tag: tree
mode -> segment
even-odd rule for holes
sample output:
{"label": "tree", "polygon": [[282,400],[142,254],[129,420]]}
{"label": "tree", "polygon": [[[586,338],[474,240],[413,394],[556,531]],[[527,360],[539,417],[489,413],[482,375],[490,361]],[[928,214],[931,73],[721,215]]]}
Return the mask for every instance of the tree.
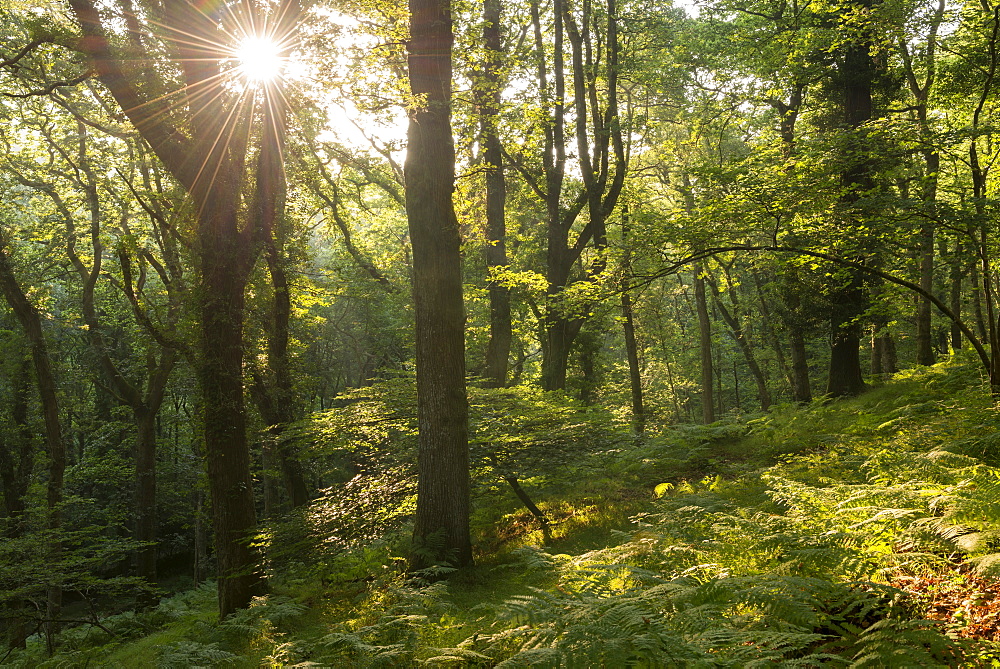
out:
{"label": "tree", "polygon": [[[844,123],[839,130],[845,135],[845,152],[841,174],[842,194],[840,215],[862,245],[864,208],[858,205],[874,186],[872,157],[865,124],[873,118],[872,91],[877,67],[871,54],[872,42],[868,32],[871,26],[864,24],[858,33],[848,37],[839,61],[836,77]],[[860,318],[867,305],[862,275],[850,269],[842,273],[831,293],[831,356],[826,394],[837,397],[859,394],[865,387],[860,364]],[[870,0],[857,0],[846,4],[842,18],[845,22],[858,15],[865,15],[872,5]]]}
{"label": "tree", "polygon": [[[223,617],[247,605],[263,586],[249,538],[256,524],[243,392],[245,287],[262,245],[265,197],[248,197],[244,189],[254,182],[249,164],[250,133],[235,132],[249,122],[278,119],[274,112],[278,91],[273,85],[258,87],[244,86],[242,96],[222,84],[234,75],[224,67],[235,45],[226,29],[241,24],[252,35],[256,26],[266,26],[271,36],[287,48],[299,15],[283,2],[269,22],[262,7],[239,5],[217,15],[207,8],[173,0],[151,9],[147,26],[140,23],[141,14],[126,13],[127,38],[124,44],[116,42],[117,29],[104,22],[117,20],[102,14],[91,0],[69,0],[83,36],[78,46],[89,56],[102,83],[169,172],[189,194],[196,219],[195,234],[200,280],[196,295],[200,334],[198,374],[204,405],[204,430],[218,568],[219,607]],[[274,123],[262,122],[258,154],[258,181],[281,142]],[[177,91],[167,77],[178,77],[184,85]],[[159,77],[165,65],[169,74]],[[258,192],[267,187],[257,182]]]}
{"label": "tree", "polygon": [[[10,253],[10,242],[5,231],[0,231],[0,290],[24,331],[30,345],[36,383],[41,403],[44,425],[45,444],[49,462],[46,486],[47,526],[49,533],[46,558],[54,565],[59,564],[63,548],[59,535],[62,524],[63,485],[66,466],[66,448],[62,432],[58,396],[58,388],[39,310],[29,300],[15,275]],[[49,644],[53,633],[57,628],[57,622],[62,604],[62,589],[58,584],[48,586],[46,614]]]}
{"label": "tree", "polygon": [[709,316],[706,296],[704,271],[701,263],[696,263],[693,268],[696,306],[699,328],[699,347],[701,370],[702,420],[706,424],[716,421],[714,402],[713,375],[712,335],[711,322]]}
{"label": "tree", "polygon": [[[288,251],[289,227],[285,211],[287,187],[284,166],[284,157],[289,111],[283,94],[267,96],[261,112],[261,144],[258,157],[252,206],[253,226],[260,230],[272,293],[269,323],[267,328],[268,342],[265,367],[253,372],[252,394],[262,417],[276,443],[275,450],[287,495],[293,508],[308,503],[309,495],[301,465],[290,450],[289,444],[280,439],[284,427],[300,417],[294,392],[289,344],[292,301]],[[299,13],[296,1],[286,6],[284,11]],[[294,21],[296,17],[284,16],[285,21]]]}
{"label": "tree", "polygon": [[[134,537],[144,545],[137,555],[137,573],[151,584],[156,583],[156,442],[155,425],[169,379],[181,348],[159,332],[153,334],[161,340],[151,342],[143,374],[130,373],[132,360],[117,361],[112,354],[114,336],[101,314],[103,310],[97,297],[99,281],[110,276],[105,263],[105,238],[110,235],[101,225],[110,217],[107,193],[117,200],[120,244],[116,254],[120,262],[122,279],[113,281],[139,310],[144,310],[136,294],[132,273],[131,246],[138,249],[141,245],[131,233],[128,222],[133,214],[131,199],[98,178],[100,156],[95,149],[90,129],[81,119],[87,117],[82,109],[77,110],[78,118],[61,132],[53,124],[48,114],[40,108],[36,119],[25,119],[19,125],[20,129],[37,126],[52,159],[43,171],[33,158],[9,153],[5,168],[21,186],[31,189],[51,201],[53,215],[64,222],[66,256],[79,278],[81,314],[89,343],[97,361],[99,382],[117,402],[131,409],[136,431],[135,464]],[[163,262],[153,260],[169,302],[165,309],[167,321],[160,326],[169,331],[174,329],[180,316],[181,271],[176,258],[176,242],[157,204],[144,202],[160,234],[154,234]],[[85,219],[87,245],[82,253],[78,247],[77,217]],[[125,175],[118,167],[117,175],[127,184],[134,175]],[[148,318],[139,319],[151,328],[156,328]],[[144,247],[146,255],[140,262],[153,257]],[[132,185],[130,194],[140,199]],[[140,165],[139,170],[148,169],[148,165]]]}
{"label": "tree", "polygon": [[[919,228],[919,281],[921,288],[928,292],[933,290],[936,203],[940,168],[940,153],[936,146],[928,116],[928,102],[936,80],[937,64],[938,31],[944,19],[945,1],[940,0],[928,20],[929,25],[925,43],[918,54],[922,62],[914,63],[914,55],[905,35],[900,35],[897,40],[898,48],[908,88],[913,100],[913,112],[918,129],[924,166],[920,197],[924,205],[925,217]],[[924,297],[918,303],[916,322],[917,363],[924,365],[933,364],[931,321],[932,303]],[[922,70],[923,80],[917,80]]]}
{"label": "tree", "polygon": [[[506,247],[506,179],[499,123],[502,90],[501,79],[503,48],[501,31],[502,5],[500,0],[483,0],[483,36],[485,50],[480,81],[476,85],[481,111],[482,158],[485,164],[486,210],[486,270],[491,274],[508,267]],[[490,302],[490,335],[486,353],[485,378],[492,387],[503,387],[507,384],[508,365],[512,335],[510,288],[491,275],[488,286]]]}
{"label": "tree", "polygon": [[[589,301],[578,296],[599,283],[608,261],[607,221],[617,205],[630,163],[625,141],[630,121],[619,105],[619,82],[621,51],[616,1],[610,0],[602,7],[586,2],[576,6],[565,0],[554,1],[551,18],[544,16],[541,2],[530,0],[530,17],[534,40],[528,61],[535,71],[527,74],[536,97],[528,103],[527,136],[506,147],[512,163],[544,209],[542,217],[545,249],[544,278],[546,284],[544,302],[536,307],[542,351],[541,386],[548,390],[564,389],[571,349],[588,315]],[[579,179],[573,177],[574,168],[579,169]],[[545,27],[551,21],[551,34]]]}
{"label": "tree", "polygon": [[418,464],[419,480],[411,568],[417,569],[444,562],[460,567],[473,562],[469,529],[470,499],[468,435],[468,407],[465,382],[464,320],[459,229],[453,203],[455,152],[451,131],[452,19],[450,0],[409,0],[410,33],[408,61],[411,92],[407,155],[404,167],[406,208],[413,253],[413,294],[415,309],[415,328],[419,446]]}
{"label": "tree", "polygon": [[629,382],[632,405],[632,419],[634,432],[642,434],[645,428],[645,411],[643,399],[642,381],[637,340],[635,330],[633,303],[629,290],[629,284],[632,278],[632,269],[629,233],[629,215],[627,207],[623,207],[621,225],[621,238],[623,253],[621,264],[622,268],[621,306],[624,340],[629,370]]}

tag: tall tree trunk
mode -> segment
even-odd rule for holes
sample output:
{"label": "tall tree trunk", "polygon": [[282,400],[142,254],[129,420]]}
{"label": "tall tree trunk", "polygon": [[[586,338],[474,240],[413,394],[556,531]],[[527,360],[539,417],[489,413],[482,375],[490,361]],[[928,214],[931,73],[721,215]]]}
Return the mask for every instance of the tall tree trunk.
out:
{"label": "tall tree trunk", "polygon": [[787,380],[790,388],[794,388],[794,381],[791,369],[788,364],[785,355],[785,351],[776,329],[768,297],[765,293],[764,284],[759,273],[755,270],[751,270],[755,285],[762,325],[774,353],[778,367],[782,376]]}
{"label": "tall tree trunk", "polygon": [[972,179],[974,203],[978,225],[970,230],[978,246],[977,252],[981,274],[983,297],[986,314],[986,327],[991,355],[990,383],[993,396],[1000,396],[1000,334],[995,311],[994,278],[990,256],[990,241],[991,226],[985,208],[990,161],[984,165],[979,158],[979,131],[985,106],[993,93],[993,85],[1000,62],[1000,52],[998,43],[1000,36],[1000,8],[993,8],[990,12],[991,24],[988,51],[989,66],[986,70],[982,90],[972,118],[969,157],[970,175]]}
{"label": "tall tree trunk", "polygon": [[287,426],[300,416],[294,391],[289,350],[289,330],[291,319],[291,290],[287,268],[285,207],[287,186],[282,158],[286,141],[287,111],[281,96],[273,96],[264,112],[264,132],[261,155],[258,160],[255,190],[254,209],[264,242],[264,252],[273,291],[268,337],[266,370],[253,378],[252,396],[274,442],[269,448],[279,466],[286,493],[294,509],[309,502],[309,493],[300,463],[288,443],[280,438]]}
{"label": "tall tree trunk", "polygon": [[[916,69],[913,64],[909,44],[901,38],[899,42],[899,49],[907,83],[914,100],[917,124],[925,147],[933,147],[934,139],[928,122],[927,101],[936,78],[936,54],[938,29],[944,17],[946,1],[938,0],[935,12],[931,20],[926,43],[923,53],[923,82],[918,81]],[[926,148],[922,151],[925,160],[922,195],[926,217],[921,224],[918,236],[919,282],[920,288],[929,293],[933,290],[935,224],[936,215],[936,200],[940,159],[939,153],[933,148]],[[920,296],[916,317],[917,331],[916,335],[917,363],[923,365],[933,364],[935,358],[931,340],[931,322],[932,304],[928,298]]]}
{"label": "tall tree trunk", "polygon": [[[951,255],[950,272],[950,309],[957,317],[961,318],[962,312],[962,288],[964,275],[963,268],[963,249],[961,244],[956,241],[954,250]],[[954,352],[962,349],[962,332],[957,323],[951,322],[951,346]]]}
{"label": "tall tree trunk", "polygon": [[146,543],[138,551],[136,557],[136,573],[150,584],[155,584],[157,575],[156,520],[156,440],[155,427],[156,413],[146,410],[134,410],[134,416],[137,429],[135,463],[136,487],[135,499],[136,519],[136,540]]}
{"label": "tall tree trunk", "polygon": [[[502,4],[500,0],[483,0],[483,36],[486,52],[483,68],[484,85],[481,95],[481,131],[484,146],[483,157],[486,168],[486,228],[487,246],[485,251],[487,271],[491,273],[507,266],[505,209],[506,203],[506,181],[498,125],[501,102],[500,72],[502,67],[503,49],[501,32]],[[504,387],[507,383],[509,361],[512,337],[512,320],[509,288],[491,276],[489,283],[490,315],[490,335],[486,353],[485,377],[490,387]]]}
{"label": "tall tree trunk", "polygon": [[642,380],[637,340],[636,336],[631,298],[627,291],[623,291],[621,297],[621,303],[623,318],[623,326],[626,352],[629,368],[630,394],[631,398],[634,431],[638,434],[643,434],[645,426],[645,412],[643,398]]}
{"label": "tall tree trunk", "polygon": [[470,494],[468,436],[468,408],[465,385],[464,324],[459,227],[452,200],[455,156],[450,119],[453,38],[450,0],[409,0],[410,34],[408,62],[410,88],[415,100],[421,101],[411,108],[408,132],[408,149],[404,168],[406,208],[413,253],[413,290],[415,303],[418,431],[419,435],[417,508],[414,529],[414,551],[410,558],[411,570],[442,563],[460,567],[473,563],[469,528]]}
{"label": "tall tree trunk", "polygon": [[871,374],[876,377],[882,377],[898,372],[895,341],[892,334],[888,329],[888,321],[885,316],[876,315],[873,325],[872,334],[871,369]]}
{"label": "tall tree trunk", "polygon": [[712,335],[705,288],[705,280],[701,263],[696,263],[693,268],[694,275],[695,298],[699,329],[699,346],[701,366],[702,408],[702,418],[704,423],[708,424],[715,421],[713,377]]}
{"label": "tall tree trunk", "polygon": [[795,328],[789,333],[790,353],[793,383],[793,400],[799,403],[808,403],[812,401],[811,388],[809,376],[808,356],[806,350],[805,339],[800,328]]}
{"label": "tall tree trunk", "polygon": [[638,434],[643,434],[645,425],[645,416],[641,373],[637,341],[635,331],[632,302],[629,287],[632,274],[631,265],[631,250],[628,237],[629,227],[629,213],[626,206],[622,213],[622,244],[624,248],[622,267],[621,305],[625,345],[629,368],[630,392],[632,405],[633,429]]}
{"label": "tall tree trunk", "polygon": [[[26,498],[34,465],[34,430],[28,419],[32,360],[27,356],[22,358],[12,384],[11,420],[15,429],[11,439],[0,439],[0,482],[3,488],[4,508],[8,520],[7,531],[2,535],[2,539],[13,540],[22,537],[26,529],[26,520],[24,516]],[[0,620],[0,630],[5,630],[8,648],[26,648],[30,631],[27,625],[29,601],[12,601],[7,604],[14,610],[12,616]],[[18,614],[19,608],[25,614]]]}
{"label": "tall tree trunk", "polygon": [[[205,448],[217,569],[220,616],[224,618],[237,610],[248,607],[253,597],[264,593],[266,585],[260,572],[258,555],[250,544],[257,525],[251,473],[243,374],[245,291],[249,275],[258,255],[261,231],[253,225],[240,225],[239,204],[243,168],[213,156],[219,162],[212,184],[197,182],[191,192],[198,211],[197,230],[199,245],[200,284],[197,291],[200,331],[198,374],[203,404]],[[260,148],[263,155],[269,145],[265,140]]]}
{"label": "tall tree trunk", "polygon": [[558,390],[565,389],[566,385],[570,354],[573,345],[583,325],[583,321],[579,319],[572,319],[562,316],[550,311],[546,316],[546,324],[544,328],[542,372],[541,382],[544,390]]}
{"label": "tall tree trunk", "polygon": [[[48,559],[52,565],[58,565],[61,560],[63,548],[61,539],[63,486],[66,463],[66,450],[60,423],[57,386],[43,331],[41,316],[37,309],[31,304],[16,278],[7,250],[8,241],[5,237],[0,239],[0,290],[23,328],[29,341],[43,416],[45,443],[49,460],[48,479],[46,486],[47,528],[52,534],[48,548]],[[62,602],[62,589],[59,584],[48,587],[46,609],[46,637],[51,651],[52,636],[58,631],[58,623]]]}
{"label": "tall tree trunk", "polygon": [[[615,0],[606,1],[606,34],[595,37],[596,13],[592,5],[585,3],[580,14],[570,10],[565,0],[553,0],[552,49],[544,41],[539,2],[532,0],[531,15],[535,38],[537,70],[543,108],[552,114],[544,128],[543,168],[544,185],[528,170],[521,168],[532,189],[545,200],[547,219],[546,277],[548,298],[542,320],[542,386],[547,390],[565,389],[567,363],[575,337],[579,334],[587,309],[582,305],[568,306],[562,303],[565,290],[573,284],[595,281],[606,266],[606,222],[620,197],[628,162],[623,135],[628,122],[620,117],[617,93],[620,46],[617,29],[617,9]],[[564,182],[568,140],[575,139],[575,150],[583,186],[565,207]],[[584,250],[589,247],[595,251],[593,263],[581,272],[574,272]],[[566,73],[571,75],[572,105],[566,105]],[[574,225],[585,206],[588,212],[587,223],[581,227]],[[550,89],[546,58],[552,52],[552,85]],[[603,38],[604,49],[594,47],[593,41]],[[570,68],[564,67],[567,53],[570,58]],[[567,116],[567,108],[573,108],[573,115]],[[600,87],[601,74],[607,84]],[[571,133],[566,127],[569,122],[573,124]]]}
{"label": "tall tree trunk", "polygon": [[[220,615],[224,617],[237,610],[248,606],[253,596],[262,594],[263,583],[261,574],[257,570],[257,558],[250,544],[256,523],[243,391],[243,323],[245,308],[245,277],[235,273],[221,256],[222,248],[203,247],[199,313],[202,323],[199,380],[203,395],[205,424],[204,428],[217,562]],[[212,218],[204,216],[201,225],[207,228],[215,227]],[[233,220],[229,225],[218,226],[236,228]]]}
{"label": "tall tree trunk", "polygon": [[15,428],[12,439],[0,439],[0,482],[2,486],[4,502],[4,510],[9,521],[8,530],[8,538],[15,538],[21,535],[25,528],[23,514],[26,508],[25,499],[29,488],[34,463],[33,440],[33,430],[28,420],[29,394],[31,375],[31,359],[25,356],[18,366],[18,373],[11,379],[12,389],[11,419]]}
{"label": "tall tree trunk", "polygon": [[[141,56],[158,65],[144,74],[155,78],[160,64],[173,69],[185,83],[175,99],[151,98],[133,82],[122,54],[113,48],[108,35],[118,27],[108,27],[93,0],[70,0],[69,4],[81,28],[80,48],[91,57],[94,69],[126,115],[172,175],[190,195],[196,216],[196,244],[201,275],[197,298],[201,330],[198,372],[204,403],[204,430],[219,572],[218,584],[220,612],[223,617],[247,605],[263,586],[255,555],[248,543],[256,526],[243,394],[243,333],[246,283],[260,249],[261,234],[241,192],[248,177],[248,143],[252,135],[240,128],[252,120],[255,111],[280,97],[277,82],[252,92],[252,98],[236,96],[227,86],[222,64],[230,58],[218,16],[210,9],[190,3],[165,3],[158,17],[158,44],[134,43],[128,59]],[[256,25],[284,44],[292,43],[299,14],[293,8],[296,0],[285,0],[274,13],[277,21],[263,21],[263,10],[254,4],[247,8]],[[259,159],[266,161],[272,148],[266,136],[271,129],[265,123]],[[141,17],[131,15],[136,24]]]}
{"label": "tall tree trunk", "polygon": [[880,345],[882,357],[882,363],[883,373],[888,374],[893,374],[899,371],[898,364],[895,340],[891,332],[885,330],[880,339],[881,341]]}
{"label": "tall tree trunk", "polygon": [[[850,134],[844,158],[845,164],[840,179],[845,192],[841,199],[841,207],[846,224],[851,225],[857,235],[863,234],[863,226],[856,219],[859,215],[856,204],[872,186],[870,150],[867,145],[869,141],[862,126],[872,118],[872,84],[875,74],[875,67],[871,52],[872,45],[869,37],[859,37],[846,45],[839,74],[841,81],[845,130]],[[827,394],[836,397],[857,395],[865,389],[860,361],[861,325],[859,321],[867,306],[863,278],[858,270],[850,270],[846,279],[831,292],[831,352]],[[855,0],[851,6],[864,11],[871,10],[871,0]]]}
{"label": "tall tree trunk", "polygon": [[[783,278],[784,289],[780,293],[786,309],[785,323],[789,338],[790,378],[793,400],[798,403],[807,403],[812,401],[807,352],[801,314],[801,301],[798,290],[799,286],[795,269],[790,267]],[[805,82],[795,81],[791,90],[788,103],[778,100],[771,101],[772,106],[780,113],[779,132],[782,142],[783,158],[790,164],[796,153],[795,136],[795,126],[807,86]]]}
{"label": "tall tree trunk", "polygon": [[980,341],[988,343],[990,341],[987,329],[982,306],[984,292],[980,285],[979,276],[979,264],[978,260],[972,260],[969,264],[969,272],[971,280],[971,291],[972,295],[973,311],[976,323],[976,331],[979,336]]}
{"label": "tall tree trunk", "polygon": [[831,356],[827,389],[827,394],[836,397],[857,395],[864,390],[865,386],[862,375],[860,359],[861,326],[857,319],[861,312],[860,307],[863,303],[863,290],[860,277],[852,276],[850,285],[837,291],[834,299],[844,300],[834,307],[831,322]]}
{"label": "tall tree trunk", "polygon": [[871,358],[870,373],[874,378],[879,379],[883,376],[883,341],[879,334],[879,325],[877,322],[872,330],[871,345]]}
{"label": "tall tree trunk", "polygon": [[[927,217],[921,224],[918,236],[919,280],[919,287],[930,294],[934,288],[934,264],[936,204],[937,183],[940,166],[940,156],[936,150],[924,150],[925,164],[924,186],[922,196]],[[932,343],[932,304],[928,298],[919,297],[916,319],[916,359],[918,365],[932,365],[936,361]],[[929,136],[930,132],[927,128],[926,102],[919,109],[923,132]]]}
{"label": "tall tree trunk", "polygon": [[589,406],[595,402],[600,381],[599,365],[599,355],[602,343],[598,333],[585,331],[578,338],[578,358],[581,374],[578,397],[581,403]]}
{"label": "tall tree trunk", "polygon": [[[920,365],[932,365],[935,361],[935,355],[933,350],[932,341],[931,325],[932,305],[925,297],[919,297],[916,319],[916,362]],[[921,227],[918,238],[919,250],[919,284],[922,289],[928,292],[933,291],[934,245],[934,227],[932,223],[926,222]]]}
{"label": "tall tree trunk", "polygon": [[[137,554],[137,574],[151,584],[157,581],[157,560],[158,550],[155,542],[158,537],[156,521],[156,464],[157,442],[156,425],[168,382],[177,359],[177,352],[171,349],[161,350],[159,360],[151,366],[145,394],[141,402],[132,405],[133,419],[137,427],[135,466],[136,480],[136,539],[146,543]],[[157,598],[151,592],[145,599],[145,604],[154,605]]]}

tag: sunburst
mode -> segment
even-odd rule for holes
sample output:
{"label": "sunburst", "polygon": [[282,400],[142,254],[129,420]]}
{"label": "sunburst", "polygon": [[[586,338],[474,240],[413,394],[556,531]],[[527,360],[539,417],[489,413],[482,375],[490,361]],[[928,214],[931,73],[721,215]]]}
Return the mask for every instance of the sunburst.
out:
{"label": "sunburst", "polygon": [[267,84],[274,81],[280,77],[287,60],[284,54],[285,49],[280,43],[268,36],[254,35],[247,35],[238,44],[234,50],[234,57],[241,76],[248,82],[260,84]]}

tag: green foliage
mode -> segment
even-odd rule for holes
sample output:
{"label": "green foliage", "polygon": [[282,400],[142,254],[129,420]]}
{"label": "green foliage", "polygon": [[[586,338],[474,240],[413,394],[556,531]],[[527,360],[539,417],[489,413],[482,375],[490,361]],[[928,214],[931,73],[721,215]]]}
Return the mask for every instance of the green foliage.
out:
{"label": "green foliage", "polygon": [[[344,394],[337,409],[316,413],[310,420],[296,425],[285,436],[304,445],[302,450],[329,463],[329,478],[343,481],[328,487],[302,512],[275,522],[257,539],[268,555],[269,569],[282,573],[312,574],[328,583],[352,581],[389,567],[393,556],[405,552],[406,525],[413,513],[416,489],[416,411],[414,377],[402,374]],[[530,385],[496,390],[469,386],[473,492],[483,505],[492,505],[499,495],[509,495],[505,477],[529,482],[533,494],[540,489],[548,493],[575,488],[580,480],[591,480],[605,472],[635,440],[609,412],[584,405],[558,392],[544,392]]]}
{"label": "green foliage", "polygon": [[589,407],[558,392],[546,392],[534,386],[518,386],[502,389],[470,388],[470,417],[471,447],[476,479],[484,483],[495,481],[498,475],[513,474],[519,478],[542,476],[550,480],[578,480],[602,471],[615,459],[615,455],[631,444],[632,438],[611,414],[599,408]]}
{"label": "green foliage", "polygon": [[504,667],[539,666],[707,666],[815,666],[819,665],[894,666],[892,658],[905,658],[922,666],[945,666],[954,653],[954,643],[921,621],[910,620],[894,589],[863,583],[839,583],[825,579],[777,574],[702,579],[684,575],[667,581],[653,572],[620,565],[593,565],[581,568],[579,560],[542,554],[525,557],[527,565],[555,567],[560,576],[560,587],[510,599],[494,608],[496,633],[471,637],[465,641]]}
{"label": "green foliage", "polygon": [[[583,426],[588,411],[557,395],[512,391],[475,397],[498,397],[496,405],[479,408],[480,432],[512,458],[525,449],[552,450],[524,461],[548,477],[543,492],[562,486],[587,502],[571,508],[580,523],[600,509],[614,509],[616,488],[571,477],[590,470],[587,463],[560,464],[565,454],[596,452],[591,460],[646,486],[641,509],[609,542],[568,553],[525,545],[497,556],[483,555],[477,568],[434,583],[408,578],[396,567],[412,493],[405,468],[370,471],[331,490],[300,516],[270,530],[272,580],[300,597],[271,596],[218,624],[213,621],[211,588],[163,601],[154,616],[100,621],[116,635],[78,631],[79,644],[66,643],[63,658],[111,657],[109,648],[139,634],[162,635],[153,661],[165,666],[311,663],[341,667],[409,666],[528,667],[655,667],[958,666],[988,652],[951,637],[969,625],[958,617],[943,624],[922,619],[921,603],[904,590],[896,576],[953,570],[958,559],[986,574],[997,567],[1000,473],[984,460],[1000,427],[989,397],[958,382],[970,371],[961,360],[916,373],[854,400],[775,409],[769,416],[667,431],[639,443],[613,421]],[[391,408],[351,405],[377,429]],[[496,512],[481,515],[487,533],[508,520]],[[740,449],[755,450],[738,468],[725,460]],[[668,480],[646,478],[668,466],[683,474]],[[523,419],[504,422],[502,413],[523,406]],[[499,503],[484,491],[478,503]],[[357,453],[374,447],[359,438]],[[745,469],[769,456],[771,465]],[[559,549],[578,544],[557,538]]]}
{"label": "green foliage", "polygon": [[326,489],[305,509],[286,518],[273,521],[258,541],[265,548],[270,570],[285,574],[311,574],[329,583],[363,578],[386,563],[394,548],[403,540],[403,528],[413,512],[416,488],[413,474],[401,467],[358,475],[344,484]]}
{"label": "green foliage", "polygon": [[231,666],[237,664],[239,656],[231,652],[221,649],[218,643],[203,643],[192,641],[183,641],[170,644],[164,648],[157,663],[157,669],[182,669],[190,667],[200,667]]}

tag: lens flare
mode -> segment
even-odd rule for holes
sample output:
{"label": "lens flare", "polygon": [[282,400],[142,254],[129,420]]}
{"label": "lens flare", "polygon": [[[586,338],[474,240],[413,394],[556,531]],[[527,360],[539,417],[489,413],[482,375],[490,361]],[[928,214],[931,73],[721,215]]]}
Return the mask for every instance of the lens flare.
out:
{"label": "lens flare", "polygon": [[280,45],[268,37],[254,36],[247,36],[236,49],[236,58],[242,76],[249,81],[259,83],[266,83],[276,79],[280,74],[285,61]]}

